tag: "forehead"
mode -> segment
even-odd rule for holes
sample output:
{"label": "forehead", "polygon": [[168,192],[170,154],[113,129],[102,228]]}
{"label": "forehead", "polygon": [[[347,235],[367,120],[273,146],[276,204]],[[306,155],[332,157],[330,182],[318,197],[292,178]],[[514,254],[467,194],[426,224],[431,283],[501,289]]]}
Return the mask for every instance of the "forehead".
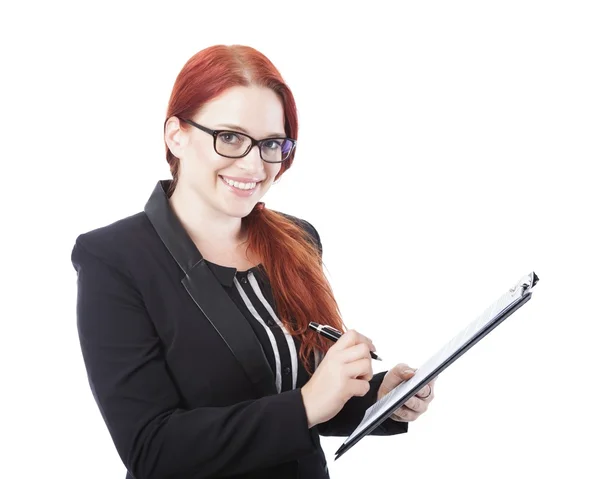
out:
{"label": "forehead", "polygon": [[277,134],[284,134],[284,110],[280,99],[275,92],[268,88],[254,86],[248,87],[239,86],[230,88],[214,99],[206,103],[196,117],[201,124],[214,128],[224,124],[241,126],[251,134],[258,136]]}

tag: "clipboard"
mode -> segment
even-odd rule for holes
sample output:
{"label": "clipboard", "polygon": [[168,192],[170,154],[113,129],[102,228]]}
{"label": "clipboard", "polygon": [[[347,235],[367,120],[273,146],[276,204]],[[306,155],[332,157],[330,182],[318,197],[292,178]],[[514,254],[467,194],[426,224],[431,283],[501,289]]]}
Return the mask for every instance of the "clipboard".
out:
{"label": "clipboard", "polygon": [[396,410],[412,397],[430,381],[437,376],[507,318],[531,299],[533,289],[539,279],[534,271],[522,278],[511,288],[496,301],[489,306],[482,314],[461,331],[418,369],[410,379],[400,384],[366,410],[361,422],[336,452],[334,461],[338,459],[390,416]]}

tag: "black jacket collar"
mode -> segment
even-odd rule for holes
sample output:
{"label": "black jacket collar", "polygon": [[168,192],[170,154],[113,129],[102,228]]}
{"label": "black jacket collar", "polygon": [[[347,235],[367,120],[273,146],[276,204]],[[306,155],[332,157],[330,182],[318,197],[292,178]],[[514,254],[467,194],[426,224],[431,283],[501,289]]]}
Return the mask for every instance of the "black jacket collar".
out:
{"label": "black jacket collar", "polygon": [[182,284],[195,303],[223,339],[246,373],[256,393],[256,397],[277,393],[273,375],[261,345],[250,325],[223,288],[207,261],[202,256],[172,209],[167,194],[168,189],[172,180],[161,180],[157,184],[144,209],[145,213],[165,246],[184,274]]}

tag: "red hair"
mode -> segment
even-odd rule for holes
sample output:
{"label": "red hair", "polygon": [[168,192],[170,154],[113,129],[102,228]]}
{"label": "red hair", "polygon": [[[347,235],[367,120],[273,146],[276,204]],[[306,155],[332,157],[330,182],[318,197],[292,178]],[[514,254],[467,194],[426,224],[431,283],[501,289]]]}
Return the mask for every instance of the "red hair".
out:
{"label": "red hair", "polygon": [[[300,358],[309,374],[313,372],[309,354],[318,350],[324,355],[333,343],[308,328],[309,321],[313,321],[329,325],[343,332],[344,326],[338,306],[328,281],[323,273],[318,234],[316,238],[303,227],[281,214],[266,208],[260,201],[242,221],[248,232],[248,248],[258,256],[270,282],[279,318],[291,334],[301,341]],[[177,77],[169,101],[165,123],[170,117],[191,118],[205,104],[231,87],[254,85],[269,88],[279,96],[284,110],[285,132],[288,137],[298,139],[298,120],[294,97],[279,72],[267,57],[251,47],[239,45],[217,45],[202,50],[189,59]],[[173,178],[169,197],[176,187],[179,173],[179,162],[166,145],[166,155]],[[292,166],[295,150],[283,163],[276,179]]]}

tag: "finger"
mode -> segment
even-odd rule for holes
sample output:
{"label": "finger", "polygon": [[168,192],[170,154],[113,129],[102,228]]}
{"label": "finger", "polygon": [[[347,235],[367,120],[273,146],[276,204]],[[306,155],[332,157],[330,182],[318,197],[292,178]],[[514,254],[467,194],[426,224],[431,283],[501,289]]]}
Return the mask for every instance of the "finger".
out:
{"label": "finger", "polygon": [[362,379],[369,381],[373,377],[372,364],[371,357],[368,358],[360,359],[356,361],[349,363],[344,366],[344,370],[347,375],[351,378]]}
{"label": "finger", "polygon": [[370,350],[368,346],[364,343],[360,343],[350,347],[339,353],[341,358],[342,362],[349,363],[360,359],[365,358],[371,359],[370,354]]}
{"label": "finger", "polygon": [[420,399],[415,396],[414,396],[407,401],[406,401],[403,407],[405,407],[415,412],[424,413],[427,409],[428,405],[429,404],[424,401]]}
{"label": "finger", "polygon": [[368,381],[359,379],[353,379],[349,381],[349,392],[351,396],[365,396],[370,390],[371,385]]}
{"label": "finger", "polygon": [[409,379],[415,374],[415,370],[404,363],[398,363],[390,372],[399,379],[398,383]]}
{"label": "finger", "polygon": [[409,409],[404,406],[402,406],[402,407],[396,410],[393,414],[398,420],[406,422],[410,422],[415,420],[416,419],[420,416],[420,413],[418,413]]}
{"label": "finger", "polygon": [[420,397],[421,398],[427,398],[433,394],[433,389],[431,385],[430,384],[426,384],[422,389],[418,391],[416,395]]}
{"label": "finger", "polygon": [[375,351],[375,347],[370,339],[354,330],[349,330],[341,336],[339,340],[331,347],[331,349],[342,350],[357,344],[364,343],[368,345],[371,351]]}
{"label": "finger", "polygon": [[388,372],[389,375],[394,377],[398,380],[394,382],[400,383],[405,380],[404,376],[403,371],[410,367],[409,366],[403,363],[399,363],[390,370]]}

